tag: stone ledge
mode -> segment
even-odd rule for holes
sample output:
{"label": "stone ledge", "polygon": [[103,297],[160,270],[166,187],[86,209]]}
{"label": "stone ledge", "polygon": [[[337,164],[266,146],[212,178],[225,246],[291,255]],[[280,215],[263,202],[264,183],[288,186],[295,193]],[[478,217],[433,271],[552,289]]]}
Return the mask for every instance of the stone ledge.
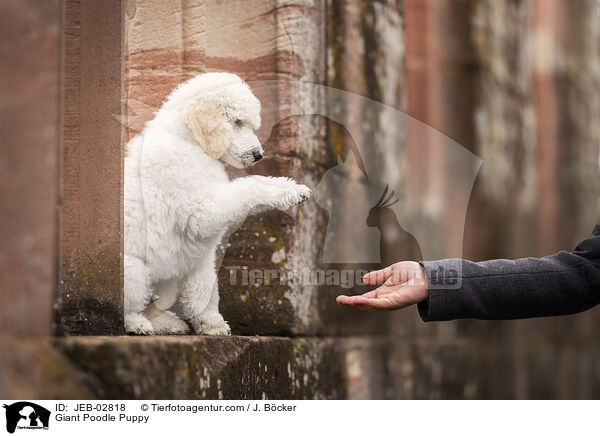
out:
{"label": "stone ledge", "polygon": [[52,338],[46,337],[41,338],[0,336],[0,398],[24,400],[48,399],[61,400],[71,399],[75,400],[96,398],[88,387],[84,375],[54,346]]}
{"label": "stone ledge", "polygon": [[33,338],[0,336],[0,397],[7,399],[261,399],[382,399],[392,398],[413,399],[496,399],[529,398],[579,399],[598,398],[600,391],[600,353],[595,344],[580,345],[533,344],[518,351],[507,342],[470,343],[460,340],[409,341],[373,336],[338,338],[318,338],[181,336],[177,337],[101,337]]}
{"label": "stone ledge", "polygon": [[387,348],[385,339],[372,337],[339,339],[323,338],[245,337],[241,336],[225,337],[193,336],[169,337],[76,337],[56,339],[55,344],[86,377],[87,384],[95,397],[107,399],[314,399],[389,398],[385,372]]}

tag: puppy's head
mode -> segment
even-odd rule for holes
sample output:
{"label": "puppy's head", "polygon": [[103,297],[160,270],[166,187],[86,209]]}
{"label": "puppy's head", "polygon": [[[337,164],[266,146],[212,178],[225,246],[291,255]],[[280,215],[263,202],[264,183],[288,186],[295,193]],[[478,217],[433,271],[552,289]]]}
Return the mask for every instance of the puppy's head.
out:
{"label": "puppy's head", "polygon": [[196,141],[210,157],[220,160],[236,168],[242,168],[250,165],[261,159],[263,154],[263,149],[254,131],[260,127],[260,103],[251,91],[247,84],[234,74],[222,73],[208,73],[197,76],[184,84],[176,91],[185,96],[183,115],[186,123]]}

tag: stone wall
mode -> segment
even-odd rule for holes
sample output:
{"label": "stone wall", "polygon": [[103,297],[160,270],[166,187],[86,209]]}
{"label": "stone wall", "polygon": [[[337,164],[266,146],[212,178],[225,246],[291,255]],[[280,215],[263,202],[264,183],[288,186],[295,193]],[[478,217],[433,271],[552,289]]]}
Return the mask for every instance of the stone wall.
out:
{"label": "stone wall", "polygon": [[[0,167],[4,175],[0,181],[0,197],[3,203],[0,257],[0,331],[8,335],[47,335],[52,331],[54,291],[56,276],[54,265],[56,249],[57,160],[59,137],[59,86],[60,14],[59,1],[43,2],[25,1],[18,4],[4,2],[0,4],[0,14],[3,52],[2,67],[0,123]],[[27,38],[15,38],[16,35],[27,35]]]}
{"label": "stone wall", "polygon": [[[598,24],[599,16],[594,1],[555,2],[454,1],[406,1],[407,37],[408,112],[455,139],[484,159],[470,201],[465,228],[464,257],[475,260],[545,255],[561,250],[570,250],[590,233],[598,218],[598,149],[597,125],[589,120],[596,111],[595,101],[600,89],[594,78],[600,53],[596,31],[578,31]],[[433,354],[450,352],[443,340],[481,349],[481,354],[472,357],[484,367],[491,363],[483,350],[493,347],[504,351],[495,358],[498,369],[487,368],[489,380],[472,385],[478,396],[533,398],[573,396],[595,397],[598,386],[596,347],[593,343],[592,326],[597,324],[598,310],[593,310],[577,316],[506,322],[486,322],[463,320],[430,327],[429,338],[420,325],[421,339]],[[452,365],[439,365],[438,379],[452,378]],[[508,374],[504,384],[495,384],[500,372]],[[575,206],[583,194],[586,204]],[[437,357],[447,364],[454,359]],[[579,350],[581,358],[577,361],[575,350]],[[550,362],[560,362],[554,370]],[[585,183],[580,177],[588,173]]]}

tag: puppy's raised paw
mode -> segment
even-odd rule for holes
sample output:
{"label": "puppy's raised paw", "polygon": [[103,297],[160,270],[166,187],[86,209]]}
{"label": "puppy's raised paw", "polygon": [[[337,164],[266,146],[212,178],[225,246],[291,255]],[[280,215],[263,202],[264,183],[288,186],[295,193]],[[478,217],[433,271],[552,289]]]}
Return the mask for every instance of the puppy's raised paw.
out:
{"label": "puppy's raised paw", "polygon": [[297,186],[298,192],[300,196],[300,203],[305,201],[311,197],[312,193],[312,191],[307,186],[302,184],[298,184]]}
{"label": "puppy's raised paw", "polygon": [[307,186],[290,181],[287,187],[281,189],[278,207],[278,209],[282,210],[286,210],[305,201],[310,197],[312,192]]}

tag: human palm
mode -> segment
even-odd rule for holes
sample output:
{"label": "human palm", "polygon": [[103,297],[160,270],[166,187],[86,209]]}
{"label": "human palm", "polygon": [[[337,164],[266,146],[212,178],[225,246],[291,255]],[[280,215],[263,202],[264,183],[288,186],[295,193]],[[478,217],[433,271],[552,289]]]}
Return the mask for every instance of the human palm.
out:
{"label": "human palm", "polygon": [[428,296],[428,284],[424,268],[417,262],[399,262],[384,269],[370,272],[363,277],[363,282],[367,285],[373,285],[382,284],[377,288],[361,295],[353,296],[339,295],[336,300],[339,304],[370,312],[395,310],[405,308],[425,300]]}

